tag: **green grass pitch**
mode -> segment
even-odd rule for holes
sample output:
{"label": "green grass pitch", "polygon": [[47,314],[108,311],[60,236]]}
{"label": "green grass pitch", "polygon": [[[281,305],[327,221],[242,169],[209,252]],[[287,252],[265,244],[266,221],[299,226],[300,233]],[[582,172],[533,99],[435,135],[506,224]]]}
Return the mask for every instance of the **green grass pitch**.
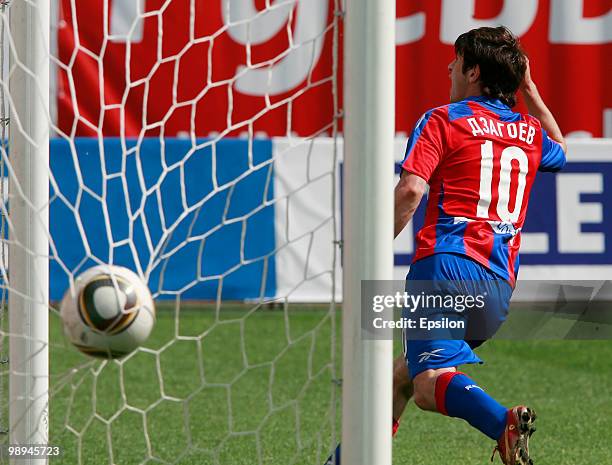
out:
{"label": "green grass pitch", "polygon": [[[322,464],[331,449],[334,429],[339,435],[340,389],[334,381],[340,374],[340,309],[333,318],[327,307],[290,306],[287,311],[281,309],[249,311],[247,306],[224,306],[220,313],[209,306],[184,308],[179,312],[160,304],[156,327],[144,350],[121,363],[95,361],[80,354],[64,340],[57,314],[51,314],[51,373],[50,442],[64,447],[63,457],[50,462],[58,464],[107,464],[170,463],[208,465],[255,465]],[[532,449],[536,465],[557,465],[612,464],[612,343],[605,341],[497,341],[491,341],[477,351],[487,364],[462,368],[506,406],[526,402],[538,411],[538,432],[533,436]],[[393,444],[395,465],[487,464],[494,444],[462,421],[422,412],[410,403]]]}

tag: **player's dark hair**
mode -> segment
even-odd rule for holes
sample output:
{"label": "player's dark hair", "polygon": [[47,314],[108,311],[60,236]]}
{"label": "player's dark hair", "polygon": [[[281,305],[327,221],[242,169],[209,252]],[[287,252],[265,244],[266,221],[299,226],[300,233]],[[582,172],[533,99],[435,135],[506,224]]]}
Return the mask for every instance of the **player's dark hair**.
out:
{"label": "player's dark hair", "polygon": [[498,99],[510,107],[516,106],[516,93],[524,77],[527,64],[526,56],[520,46],[518,38],[506,27],[500,26],[498,27],[483,27],[471,30],[459,36],[455,43],[455,52],[463,58],[463,73],[479,64],[480,70],[480,80],[483,94],[489,97]]}

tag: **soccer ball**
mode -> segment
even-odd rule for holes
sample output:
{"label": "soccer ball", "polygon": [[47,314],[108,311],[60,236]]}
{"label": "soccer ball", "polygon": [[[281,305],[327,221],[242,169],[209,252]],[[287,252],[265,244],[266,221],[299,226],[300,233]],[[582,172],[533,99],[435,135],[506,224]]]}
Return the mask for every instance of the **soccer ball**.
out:
{"label": "soccer ball", "polygon": [[150,334],[155,322],[155,311],[153,299],[147,286],[134,272],[122,267],[110,265],[100,265],[88,269],[76,278],[74,288],[66,291],[60,306],[60,311],[65,335],[76,348],[87,355],[104,358],[120,358],[130,353],[142,344]]}

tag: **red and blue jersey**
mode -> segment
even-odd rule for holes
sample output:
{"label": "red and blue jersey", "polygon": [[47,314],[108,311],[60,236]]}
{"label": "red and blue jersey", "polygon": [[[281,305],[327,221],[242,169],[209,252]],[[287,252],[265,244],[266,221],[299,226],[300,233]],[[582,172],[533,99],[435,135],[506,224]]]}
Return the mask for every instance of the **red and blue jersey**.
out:
{"label": "red and blue jersey", "polygon": [[538,119],[529,115],[516,113],[500,101],[480,96],[436,108],[426,112],[418,122],[408,141],[405,157],[402,166],[405,171],[415,174],[429,183],[429,191],[425,221],[416,238],[417,246],[414,261],[438,253],[455,253],[467,256],[514,284],[519,266],[520,233],[524,223],[530,193],[537,171],[557,171],[563,168],[566,159],[561,145],[549,138]]}

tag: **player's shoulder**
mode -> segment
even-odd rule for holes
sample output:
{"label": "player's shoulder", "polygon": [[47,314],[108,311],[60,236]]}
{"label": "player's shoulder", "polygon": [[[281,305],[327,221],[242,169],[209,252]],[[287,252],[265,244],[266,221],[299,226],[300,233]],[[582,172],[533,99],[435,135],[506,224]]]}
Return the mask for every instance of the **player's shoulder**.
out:
{"label": "player's shoulder", "polygon": [[504,105],[498,108],[493,105],[487,105],[487,99],[472,99],[468,98],[460,101],[446,104],[431,108],[426,111],[422,114],[417,122],[416,126],[424,125],[431,120],[437,120],[440,122],[448,124],[461,119],[488,114],[507,122],[525,122],[539,131],[542,127],[541,122],[535,117],[527,113],[522,113],[516,112]]}
{"label": "player's shoulder", "polygon": [[431,120],[436,120],[440,122],[444,123],[448,122],[448,111],[447,109],[448,105],[441,105],[443,106],[434,107],[429,109],[422,114],[417,122],[417,126],[422,123]]}

